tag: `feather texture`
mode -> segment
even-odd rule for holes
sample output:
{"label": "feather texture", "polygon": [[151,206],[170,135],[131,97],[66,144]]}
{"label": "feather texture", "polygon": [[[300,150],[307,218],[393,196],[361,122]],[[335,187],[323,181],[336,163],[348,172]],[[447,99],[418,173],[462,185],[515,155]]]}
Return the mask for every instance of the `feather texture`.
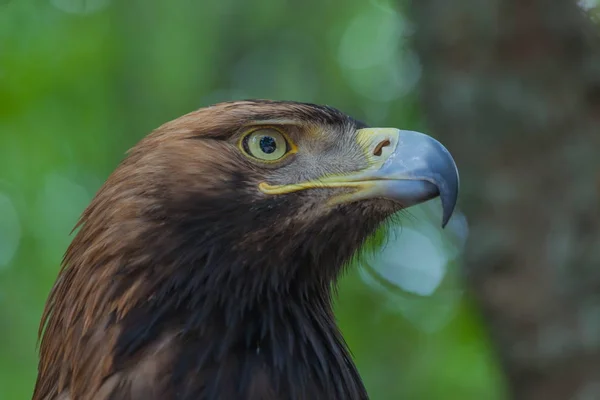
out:
{"label": "feather texture", "polygon": [[[351,162],[359,168],[365,160],[359,148],[352,145],[353,134],[362,124],[332,108],[289,102],[248,101],[221,104],[194,112],[162,126],[138,144],[105,183],[83,215],[42,317],[39,373],[33,400],[118,399],[367,399],[367,394],[334,319],[331,303],[332,288],[344,265],[391,210],[374,201],[325,208],[326,189],[268,197],[255,189],[260,181],[292,182],[302,177],[317,177],[325,171],[337,171]],[[290,125],[291,135],[311,153],[279,169],[262,167],[240,154],[237,143],[245,125],[266,120]]]}

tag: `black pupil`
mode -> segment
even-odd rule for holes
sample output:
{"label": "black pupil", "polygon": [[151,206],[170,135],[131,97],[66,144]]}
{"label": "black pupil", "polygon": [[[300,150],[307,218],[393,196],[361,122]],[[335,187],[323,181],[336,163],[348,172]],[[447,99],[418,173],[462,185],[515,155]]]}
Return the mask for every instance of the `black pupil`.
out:
{"label": "black pupil", "polygon": [[259,144],[260,148],[264,153],[269,154],[273,153],[276,149],[277,148],[275,139],[273,137],[269,136],[263,136],[260,140]]}

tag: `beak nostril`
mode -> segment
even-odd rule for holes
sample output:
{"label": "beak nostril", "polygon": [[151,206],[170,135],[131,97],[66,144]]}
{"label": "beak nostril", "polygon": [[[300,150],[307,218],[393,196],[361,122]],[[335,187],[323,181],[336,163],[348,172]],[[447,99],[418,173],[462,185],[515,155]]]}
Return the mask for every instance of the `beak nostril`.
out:
{"label": "beak nostril", "polygon": [[378,145],[374,148],[373,153],[374,156],[381,156],[383,148],[389,146],[391,143],[389,139],[386,139],[384,140],[377,144]]}

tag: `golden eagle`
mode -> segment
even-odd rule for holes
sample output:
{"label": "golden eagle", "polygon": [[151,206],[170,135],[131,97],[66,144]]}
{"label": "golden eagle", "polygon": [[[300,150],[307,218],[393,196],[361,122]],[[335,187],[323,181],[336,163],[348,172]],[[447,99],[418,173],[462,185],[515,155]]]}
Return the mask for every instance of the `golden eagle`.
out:
{"label": "golden eagle", "polygon": [[136,145],[104,184],[80,219],[77,233],[64,258],[63,267],[49,297],[42,319],[39,369],[33,400],[273,399],[350,400],[368,397],[335,320],[332,310],[332,293],[343,267],[384,220],[401,209],[440,195],[445,225],[453,211],[458,194],[458,173],[451,155],[439,142],[421,133],[388,128],[371,128],[331,107],[302,103],[257,100],[223,103],[201,109],[164,124]]}

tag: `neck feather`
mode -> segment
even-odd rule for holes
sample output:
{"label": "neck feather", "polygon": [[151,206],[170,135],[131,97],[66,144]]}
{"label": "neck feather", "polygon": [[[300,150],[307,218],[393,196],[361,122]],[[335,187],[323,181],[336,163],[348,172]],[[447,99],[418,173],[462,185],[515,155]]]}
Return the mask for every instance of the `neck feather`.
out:
{"label": "neck feather", "polygon": [[[229,391],[232,398],[261,398],[267,393],[298,398],[367,399],[365,390],[334,319],[331,303],[330,285],[317,287],[298,282],[277,286],[271,283],[257,284],[249,276],[245,286],[240,284],[240,279],[216,282],[212,285],[198,285],[197,277],[179,277],[175,275],[172,282],[168,283],[147,302],[133,310],[122,321],[122,334],[117,342],[116,361],[125,364],[138,351],[150,345],[166,332],[176,332],[178,347],[173,359],[172,384],[174,388],[186,388],[190,395],[216,399]],[[194,270],[198,272],[196,268],[177,268],[177,271]],[[144,330],[140,333],[140,321],[145,321]],[[207,266],[203,266],[202,270],[215,270]]]}

